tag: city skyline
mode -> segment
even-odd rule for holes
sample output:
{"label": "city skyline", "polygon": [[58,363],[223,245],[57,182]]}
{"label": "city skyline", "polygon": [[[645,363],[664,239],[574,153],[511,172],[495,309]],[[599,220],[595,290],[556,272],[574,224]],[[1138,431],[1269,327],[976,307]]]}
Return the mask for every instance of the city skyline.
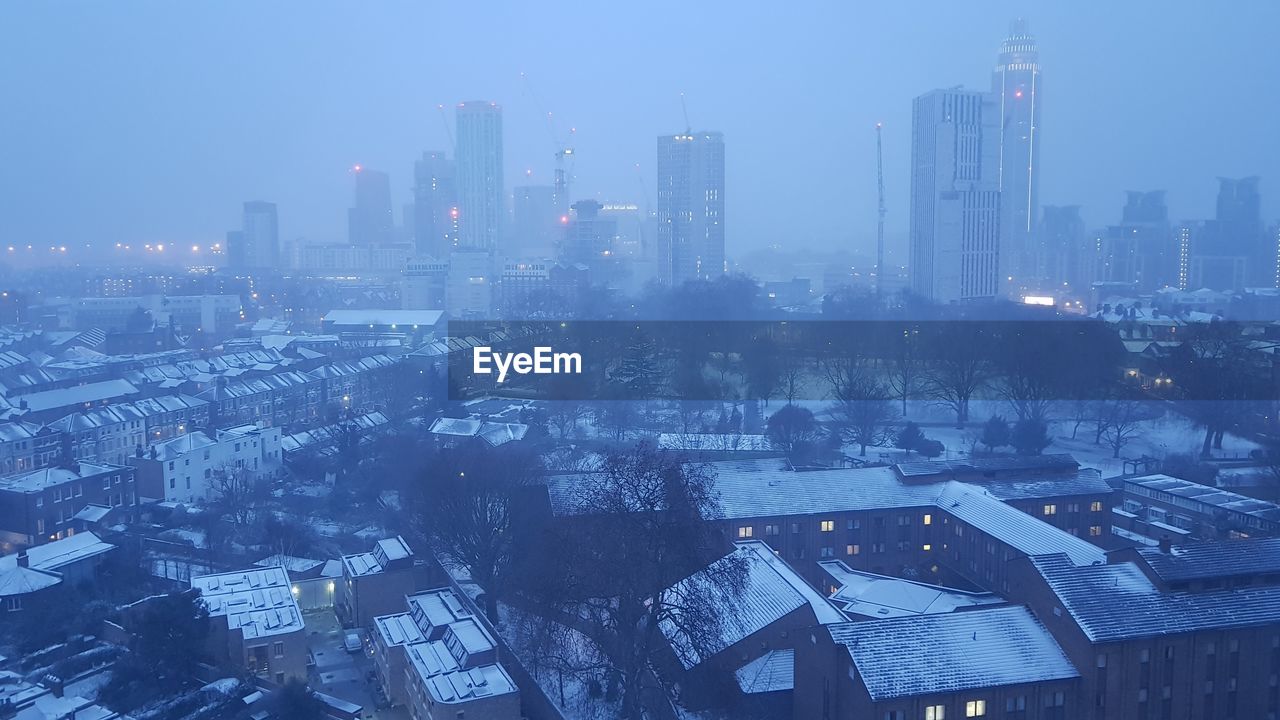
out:
{"label": "city skyline", "polygon": [[[150,70],[170,92],[161,112],[135,119],[125,108],[156,109],[127,71],[139,57],[125,48],[112,58],[117,96],[109,99],[68,77],[68,93],[53,96],[15,76],[10,86],[34,108],[58,113],[60,119],[37,126],[25,115],[4,120],[12,135],[23,138],[0,180],[14,204],[0,219],[4,233],[40,244],[169,242],[206,245],[220,240],[243,199],[258,197],[280,205],[282,240],[341,241],[345,234],[346,172],[354,162],[389,172],[395,208],[410,198],[413,159],[424,151],[449,147],[436,107],[477,96],[490,98],[507,109],[505,175],[550,185],[555,148],[546,131],[548,111],[562,136],[575,129],[574,198],[644,203],[655,182],[650,137],[682,128],[680,93],[685,92],[693,125],[721,129],[735,146],[726,170],[733,193],[727,212],[736,218],[728,240],[730,256],[773,244],[828,249],[842,245],[869,254],[875,239],[874,122],[884,120],[890,260],[902,261],[906,229],[910,98],[932,87],[983,87],[1011,17],[1029,17],[1046,67],[1055,79],[1048,107],[1040,205],[1079,205],[1089,228],[1115,222],[1126,190],[1168,190],[1172,219],[1212,217],[1216,176],[1262,176],[1263,220],[1277,216],[1266,173],[1280,149],[1258,128],[1275,104],[1223,70],[1254,52],[1274,8],[1258,4],[1228,18],[1203,17],[1192,7],[1173,6],[1168,13],[1143,13],[1143,5],[1065,17],[1061,10],[1007,5],[961,16],[944,6],[908,19],[887,10],[824,8],[773,19],[785,24],[807,23],[824,12],[879,20],[889,29],[911,27],[922,48],[887,83],[863,57],[879,48],[875,39],[855,52],[816,47],[800,49],[783,67],[767,72],[751,61],[735,70],[711,56],[720,84],[685,76],[645,83],[609,82],[626,63],[609,60],[590,68],[546,63],[561,53],[507,53],[502,63],[480,63],[446,78],[402,41],[397,23],[412,26],[451,15],[394,6],[383,16],[351,18],[350,31],[356,38],[387,33],[385,42],[339,64],[329,92],[305,83],[275,99],[261,97],[269,82],[236,76],[240,84],[228,87],[230,60],[200,65],[218,99],[243,94],[285,114],[245,135],[215,107],[197,120],[196,135],[216,141],[220,157],[206,158],[186,139],[163,131],[164,118],[187,117],[190,92],[160,69]],[[1138,122],[1136,114],[1172,88],[1162,77],[1176,74],[1198,101],[1155,124]],[[173,172],[158,148],[205,163],[209,176],[182,188],[159,187],[151,180]],[[51,186],[54,172],[62,173],[76,213],[36,213],[29,194]],[[335,36],[341,10],[325,8],[300,20],[316,37],[296,49],[307,58]],[[408,95],[398,83],[392,96],[380,69],[404,52],[426,74]],[[515,12],[495,19],[494,38],[518,48],[526,42],[515,29],[523,23],[533,32],[549,19]],[[822,113],[797,114],[807,89],[840,71],[854,74],[822,93]],[[55,64],[48,54],[16,43],[56,79],[80,65],[74,54]],[[297,61],[256,52],[244,59],[287,74]],[[776,172],[806,180],[774,188],[758,169],[765,157]],[[294,148],[322,131],[333,141],[305,158]],[[1120,166],[1100,184],[1087,177],[1110,153]],[[161,50],[172,49],[174,67],[188,67],[197,59],[161,36]],[[186,16],[175,11],[145,17],[147,28],[162,29]],[[760,30],[742,27],[741,39],[719,38],[736,48],[765,39]],[[1160,56],[1161,69],[1147,50],[1181,39],[1182,52]],[[1227,97],[1242,111],[1220,119],[1206,110]],[[56,13],[23,10],[33,28],[56,20]],[[1117,66],[1142,71],[1140,84],[1107,73]],[[95,128],[71,120],[92,108],[102,120]],[[269,32],[283,17],[273,10],[253,32]],[[109,27],[131,19],[126,8],[101,18]],[[800,206],[842,209],[795,216],[784,209]],[[599,105],[629,109],[602,117],[588,101],[593,96]],[[92,180],[110,169],[118,176],[108,188]],[[1092,43],[1108,47],[1105,59],[1081,50]],[[742,24],[764,12],[744,10],[730,19]],[[830,147],[820,155],[809,150],[821,135]],[[1230,36],[1227,50],[1211,54],[1205,49]],[[103,217],[90,227],[76,218],[96,213]],[[145,199],[154,211],[140,215],[132,209]],[[742,93],[756,87],[764,105]],[[1166,157],[1175,145],[1181,150],[1176,164]],[[359,100],[334,106],[339,95]],[[1093,22],[1092,37],[1079,31]],[[92,152],[81,146],[96,137]]]}

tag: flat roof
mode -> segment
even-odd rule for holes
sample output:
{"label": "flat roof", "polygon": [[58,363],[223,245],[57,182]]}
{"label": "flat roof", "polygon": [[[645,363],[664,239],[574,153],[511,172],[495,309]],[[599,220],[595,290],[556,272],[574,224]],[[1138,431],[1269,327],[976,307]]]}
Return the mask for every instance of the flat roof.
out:
{"label": "flat roof", "polygon": [[817,563],[839,586],[829,599],[846,613],[872,618],[905,617],[950,612],[963,608],[1004,603],[1003,599],[991,593],[973,593],[850,569],[842,560],[828,560]]}
{"label": "flat roof", "polygon": [[240,629],[245,639],[273,636],[304,630],[304,624],[300,609],[292,593],[287,570],[278,566],[191,577],[191,586],[199,591],[211,617],[225,617],[230,629]]}

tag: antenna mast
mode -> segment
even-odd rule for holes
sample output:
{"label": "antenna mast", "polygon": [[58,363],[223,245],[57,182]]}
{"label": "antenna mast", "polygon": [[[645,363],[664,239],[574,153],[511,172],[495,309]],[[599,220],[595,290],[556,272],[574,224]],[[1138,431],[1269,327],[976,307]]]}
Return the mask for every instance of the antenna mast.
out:
{"label": "antenna mast", "polygon": [[883,297],[884,248],[884,229],[886,212],[882,154],[882,122],[875,125],[876,135],[877,182],[878,190],[878,211],[875,277],[875,288],[877,300]]}

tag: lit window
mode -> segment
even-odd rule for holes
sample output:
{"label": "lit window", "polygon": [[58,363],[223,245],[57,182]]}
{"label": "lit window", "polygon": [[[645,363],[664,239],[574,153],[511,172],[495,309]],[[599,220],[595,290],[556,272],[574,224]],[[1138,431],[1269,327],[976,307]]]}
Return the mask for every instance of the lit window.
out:
{"label": "lit window", "polygon": [[1044,504],[1043,515],[1048,516],[1056,515],[1057,511],[1057,507],[1056,504]]}
{"label": "lit window", "polygon": [[1091,526],[1089,529],[1089,535],[1093,537],[1098,537],[1102,535],[1102,530],[1101,526]]}
{"label": "lit window", "polygon": [[923,544],[922,546],[922,550],[925,551],[930,551],[931,549],[931,544]]}
{"label": "lit window", "polygon": [[926,706],[924,720],[944,720],[945,716],[945,707],[941,705]]}
{"label": "lit window", "polygon": [[1101,512],[1103,509],[1103,503],[1100,501],[1093,501],[1090,506],[1091,511],[1096,512]]}
{"label": "lit window", "polygon": [[927,526],[927,525],[931,525],[932,519],[931,514],[925,514],[923,517],[923,524]]}
{"label": "lit window", "polygon": [[986,715],[986,709],[985,700],[975,700],[966,702],[966,717],[982,717]]}
{"label": "lit window", "polygon": [[753,526],[740,526],[737,530],[737,534],[738,538],[749,538],[753,536]]}
{"label": "lit window", "polygon": [[820,522],[820,530],[823,532],[830,532],[834,531],[835,523],[831,520],[825,520]]}
{"label": "lit window", "polygon": [[851,544],[846,546],[846,554],[851,556],[860,554],[860,546],[856,544]]}

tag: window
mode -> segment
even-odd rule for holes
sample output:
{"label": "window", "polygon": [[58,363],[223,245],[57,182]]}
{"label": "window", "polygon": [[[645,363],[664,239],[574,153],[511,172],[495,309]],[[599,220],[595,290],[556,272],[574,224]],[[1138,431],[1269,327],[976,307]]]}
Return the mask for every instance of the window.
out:
{"label": "window", "polygon": [[1092,537],[1100,537],[1102,534],[1102,526],[1090,526],[1089,531],[1089,535]]}
{"label": "window", "polygon": [[1019,696],[1006,698],[1006,712],[1009,713],[1025,711],[1026,709],[1026,696],[1020,694]]}
{"label": "window", "polygon": [[860,554],[860,546],[856,544],[850,544],[846,546],[846,555],[852,556]]}
{"label": "window", "polygon": [[830,532],[834,531],[835,523],[831,520],[824,520],[820,522],[820,528],[821,532]]}
{"label": "window", "polygon": [[274,642],[272,648],[273,646],[273,653],[274,657],[279,658],[284,657],[285,651],[285,647],[283,642]]}
{"label": "window", "polygon": [[965,716],[968,718],[977,717],[982,717],[986,715],[986,709],[985,700],[974,700],[966,702]]}
{"label": "window", "polygon": [[764,534],[767,536],[776,536],[780,534],[780,529],[779,525],[775,524],[769,524],[764,526]]}
{"label": "window", "polygon": [[1056,504],[1045,504],[1043,510],[1043,515],[1048,516],[1052,516],[1057,514],[1057,508]]}
{"label": "window", "polygon": [[1103,509],[1103,503],[1100,501],[1093,501],[1090,506],[1090,510],[1093,512],[1101,512]]}
{"label": "window", "polygon": [[945,716],[945,706],[941,705],[932,705],[925,708],[924,719],[927,720],[944,720]]}
{"label": "window", "polygon": [[834,557],[834,547],[821,547],[820,550],[820,558],[830,558]]}
{"label": "window", "polygon": [[922,546],[922,550],[925,551],[931,551],[931,544],[923,544]]}
{"label": "window", "polygon": [[741,526],[737,528],[737,537],[741,539],[744,538],[751,538],[753,535],[753,526]]}
{"label": "window", "polygon": [[791,531],[793,534],[797,534],[801,531],[799,523],[793,522],[791,526]]}
{"label": "window", "polygon": [[1051,693],[1046,693],[1044,696],[1044,707],[1061,707],[1065,705],[1065,693],[1061,691]]}
{"label": "window", "polygon": [[849,519],[847,522],[847,529],[851,531],[860,529],[860,520],[855,518],[856,519]]}
{"label": "window", "polygon": [[35,507],[39,508],[44,506],[44,500],[42,495],[36,497],[35,502]]}
{"label": "window", "polygon": [[11,612],[16,611],[20,611],[22,608],[22,596],[18,595],[16,596],[11,596],[6,598],[6,610]]}
{"label": "window", "polygon": [[927,526],[932,524],[932,519],[931,514],[925,514],[923,517],[923,524]]}

